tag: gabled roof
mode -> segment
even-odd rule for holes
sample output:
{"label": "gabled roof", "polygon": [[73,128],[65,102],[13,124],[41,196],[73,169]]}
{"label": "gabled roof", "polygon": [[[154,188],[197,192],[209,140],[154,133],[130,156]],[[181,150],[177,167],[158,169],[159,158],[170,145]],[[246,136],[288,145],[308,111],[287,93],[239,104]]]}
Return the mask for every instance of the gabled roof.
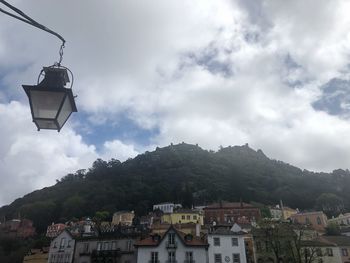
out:
{"label": "gabled roof", "polygon": [[[135,244],[136,247],[151,246],[159,246],[160,243],[164,240],[167,235],[169,231],[173,230],[183,244],[183,245],[188,246],[207,247],[209,246],[207,242],[198,237],[194,236],[192,236],[191,240],[186,238],[187,235],[190,235],[177,230],[172,224],[165,233],[152,235],[150,237],[143,239],[139,241]],[[158,235],[159,237],[158,239],[154,238],[155,235]]]}

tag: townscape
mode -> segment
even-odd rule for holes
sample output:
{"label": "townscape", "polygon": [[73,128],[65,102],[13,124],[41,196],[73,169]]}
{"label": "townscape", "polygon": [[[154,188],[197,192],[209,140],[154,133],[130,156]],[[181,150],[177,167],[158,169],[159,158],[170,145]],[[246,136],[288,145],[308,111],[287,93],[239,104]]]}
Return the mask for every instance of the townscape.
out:
{"label": "townscape", "polygon": [[193,0],[118,0],[90,1],[0,0],[0,263],[350,263],[350,56],[350,1],[281,0]]}
{"label": "townscape", "polygon": [[[237,202],[221,202],[186,209],[180,204],[169,203],[153,204],[153,210],[148,215],[137,218],[133,211],[118,211],[113,214],[112,221],[104,221],[102,212],[100,219],[86,217],[74,222],[57,222],[47,227],[46,235],[50,240],[50,246],[30,250],[22,262],[76,263],[96,263],[100,262],[127,263],[158,263],[162,262],[173,263],[218,263],[225,262],[242,263],[287,262],[350,263],[350,213],[341,214],[337,217],[328,218],[323,211],[299,211],[283,205],[282,201],[278,205],[261,208],[241,201]],[[0,224],[1,235],[9,235],[15,238],[27,238],[35,234],[35,230],[30,220],[24,219],[14,219]]]}

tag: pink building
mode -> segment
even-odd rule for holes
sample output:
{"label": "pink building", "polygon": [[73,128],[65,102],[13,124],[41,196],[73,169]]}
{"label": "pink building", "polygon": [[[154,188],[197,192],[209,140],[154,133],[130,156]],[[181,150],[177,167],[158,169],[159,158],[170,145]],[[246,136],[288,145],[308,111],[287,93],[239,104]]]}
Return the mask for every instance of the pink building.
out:
{"label": "pink building", "polygon": [[326,227],[327,227],[327,216],[321,211],[317,211],[313,212],[307,212],[301,213],[301,212],[290,216],[290,219],[295,223],[297,223],[310,226],[317,231],[319,231],[324,232]]}

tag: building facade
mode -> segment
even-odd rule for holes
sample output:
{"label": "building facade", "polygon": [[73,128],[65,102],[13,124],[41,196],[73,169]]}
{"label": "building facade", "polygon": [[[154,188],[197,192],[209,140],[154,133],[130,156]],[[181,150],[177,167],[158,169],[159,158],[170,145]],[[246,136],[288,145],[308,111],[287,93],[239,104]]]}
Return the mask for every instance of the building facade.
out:
{"label": "building facade", "polygon": [[215,203],[208,206],[204,208],[204,224],[212,224],[214,223],[222,225],[223,224],[229,224],[231,225],[235,223],[244,224],[254,222],[261,218],[261,214],[259,208],[253,206],[249,204],[241,202],[237,203],[225,202],[221,202],[219,203]]}
{"label": "building facade", "polygon": [[283,217],[283,213],[279,206],[274,206],[276,207],[271,207],[269,208],[271,216],[271,218],[276,219],[282,219]]}
{"label": "building facade", "polygon": [[50,246],[48,259],[48,263],[69,263],[73,262],[75,245],[75,240],[69,231],[65,230],[64,231],[60,233],[57,237],[52,240]]}
{"label": "building facade", "polygon": [[310,212],[298,213],[291,216],[290,218],[293,222],[298,224],[307,225],[311,227],[317,231],[319,231],[323,232],[327,226],[328,220],[327,221],[327,216],[321,211],[317,211],[315,212]]}
{"label": "building facade", "polygon": [[76,244],[76,248],[74,256],[74,263],[97,263],[101,262],[118,263],[136,263],[136,256],[134,244],[139,237],[123,235],[116,234],[116,235],[110,233],[107,235],[102,235],[98,237],[91,238],[87,238],[79,239]]}
{"label": "building facade", "polygon": [[153,205],[153,211],[156,210],[160,210],[165,213],[173,213],[176,208],[182,208],[182,205],[180,204],[176,204],[168,202],[164,203],[162,203]]}
{"label": "building facade", "polygon": [[322,236],[322,240],[323,239],[327,242],[335,246],[334,249],[334,253],[340,255],[341,261],[343,263],[350,263],[350,237],[346,236]]}
{"label": "building facade", "polygon": [[328,223],[332,223],[342,226],[350,226],[350,213],[345,213],[347,214],[340,214],[338,217],[334,218],[328,219]]}
{"label": "building facade", "polygon": [[12,219],[0,225],[0,232],[5,236],[12,238],[16,238],[23,239],[28,238],[34,236],[36,232],[32,221],[28,219]]}
{"label": "building facade", "polygon": [[230,229],[224,228],[220,228],[214,229],[208,233],[208,245],[209,243],[208,255],[209,263],[220,263],[224,262],[243,263],[247,263],[245,241],[244,237],[247,233],[243,232],[241,228],[236,224]]}
{"label": "building facade", "polygon": [[298,213],[298,211],[297,210],[284,206],[286,207],[283,207],[282,211],[283,219],[285,219],[285,220],[290,218],[293,215]]}
{"label": "building facade", "polygon": [[166,232],[162,234],[153,234],[147,238],[143,239],[136,243],[137,253],[137,263],[157,263],[161,262],[172,263],[208,263],[208,243],[202,238],[181,232],[171,225]]}
{"label": "building facade", "polygon": [[127,226],[131,226],[133,222],[134,216],[134,211],[118,211],[120,212],[115,212],[113,215],[112,224],[115,225],[122,224],[120,225]]}
{"label": "building facade", "polygon": [[204,219],[203,214],[198,211],[194,211],[189,209],[179,209],[172,213],[164,213],[161,218],[161,222],[163,223],[172,224],[184,224],[191,223],[203,225],[204,223]]}

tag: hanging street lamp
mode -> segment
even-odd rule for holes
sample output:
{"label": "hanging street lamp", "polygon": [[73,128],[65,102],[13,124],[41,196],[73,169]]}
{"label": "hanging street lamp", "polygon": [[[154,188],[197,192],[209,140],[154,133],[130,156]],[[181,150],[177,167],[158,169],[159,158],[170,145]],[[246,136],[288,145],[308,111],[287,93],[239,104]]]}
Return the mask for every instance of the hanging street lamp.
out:
{"label": "hanging street lamp", "polygon": [[43,71],[45,74],[44,79],[37,85],[29,86],[31,85],[22,85],[28,97],[33,121],[36,125],[38,129],[51,129],[60,131],[72,112],[77,112],[72,89],[64,87],[68,81],[69,82],[68,74],[66,69],[61,67],[44,67]]}
{"label": "hanging street lamp", "polygon": [[[22,85],[28,97],[33,121],[37,127],[38,131],[41,129],[47,129],[56,130],[59,132],[70,116],[72,112],[77,112],[77,108],[75,102],[75,97],[72,92],[73,80],[73,74],[69,69],[61,65],[63,57],[63,50],[65,43],[64,38],[55,32],[40,24],[25,14],[20,10],[3,0],[0,0],[1,3],[16,13],[14,14],[0,8],[0,11],[6,14],[58,37],[62,42],[59,53],[60,57],[58,62],[51,66],[46,67],[40,72],[37,85]],[[71,83],[70,87],[66,87],[67,82]],[[68,71],[71,76],[71,82],[69,78]],[[44,78],[40,81],[41,75]]]}

